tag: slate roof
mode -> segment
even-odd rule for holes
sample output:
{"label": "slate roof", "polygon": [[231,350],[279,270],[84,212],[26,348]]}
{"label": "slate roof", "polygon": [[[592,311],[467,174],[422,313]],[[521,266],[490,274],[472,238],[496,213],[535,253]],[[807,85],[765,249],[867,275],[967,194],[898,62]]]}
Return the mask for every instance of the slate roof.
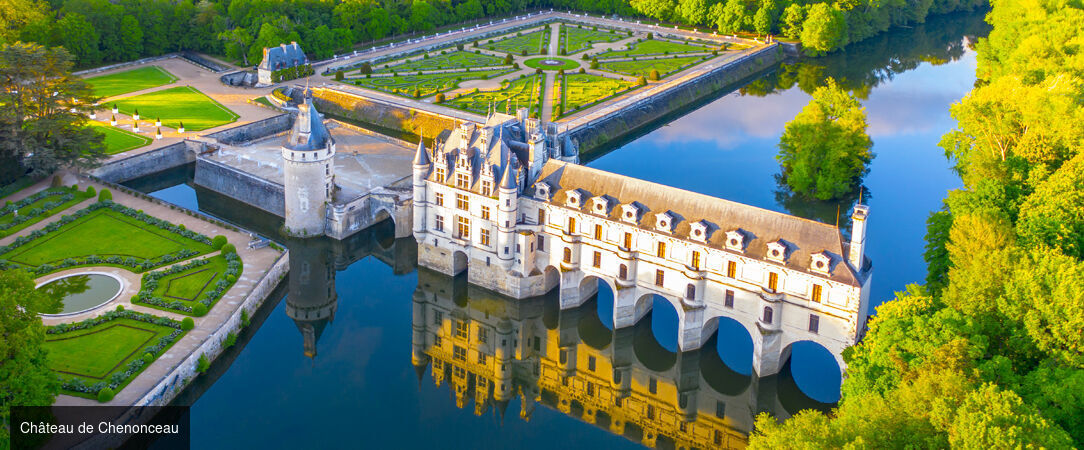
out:
{"label": "slate roof", "polygon": [[[465,159],[471,169],[471,185],[469,190],[476,193],[481,193],[481,181],[486,180],[492,181],[492,195],[496,195],[497,188],[510,162],[512,162],[513,176],[516,180],[522,179],[523,173],[522,161],[527,161],[527,146],[517,141],[518,135],[515,125],[515,117],[506,114],[494,113],[484,125],[468,122],[451,130],[444,142],[438,143],[432,157],[435,167],[445,167],[445,184],[454,185],[456,165],[461,159]],[[488,131],[489,135],[482,144],[484,134]],[[435,172],[430,174],[429,179],[434,180]]]}
{"label": "slate roof", "polygon": [[[305,102],[299,106],[299,113],[289,137],[286,146],[289,149],[299,151],[311,151],[324,149],[327,145],[329,141],[333,142],[329,132],[324,123],[322,115],[317,111],[312,103],[311,97],[306,97]],[[309,124],[309,133],[303,133],[300,127],[307,120]]]}
{"label": "slate roof", "polygon": [[282,44],[276,47],[264,47],[264,56],[258,68],[272,71],[299,65],[307,64],[307,58],[296,41],[289,44]]}
{"label": "slate roof", "polygon": [[[861,286],[859,278],[845,262],[845,245],[837,227],[806,219],[659,184],[557,160],[549,160],[544,164],[538,180],[547,183],[551,190],[550,203],[564,207],[571,192],[580,192],[580,210],[586,213],[595,213],[592,198],[602,196],[609,199],[609,207],[602,210],[601,214],[619,223],[624,210],[621,206],[632,204],[640,209],[635,227],[656,232],[656,214],[667,213],[676,221],[671,227],[673,237],[693,241],[691,223],[701,222],[708,226],[706,246],[761,260],[768,264],[774,264],[824,277],[810,269],[813,254],[823,252],[831,258],[828,279],[854,286]],[[744,237],[744,251],[738,252],[726,248],[726,232],[738,229]],[[787,247],[786,258],[782,263],[769,259],[767,243],[778,241]],[[533,189],[525,195],[535,194]]]}

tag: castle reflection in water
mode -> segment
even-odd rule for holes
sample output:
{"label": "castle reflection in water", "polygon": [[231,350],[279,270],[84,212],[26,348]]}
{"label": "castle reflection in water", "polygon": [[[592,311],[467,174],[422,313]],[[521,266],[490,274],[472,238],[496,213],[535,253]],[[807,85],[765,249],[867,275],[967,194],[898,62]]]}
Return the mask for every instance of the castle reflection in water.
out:
{"label": "castle reflection in water", "polygon": [[632,327],[612,330],[601,322],[594,299],[575,309],[560,311],[556,294],[517,301],[469,284],[463,276],[451,277],[416,266],[417,250],[413,239],[392,239],[389,230],[376,227],[342,242],[321,239],[290,242],[291,266],[286,312],[300,330],[304,355],[316,358],[320,336],[333,323],[338,303],[334,275],[357,260],[372,256],[391,266],[398,275],[417,270],[418,284],[413,296],[412,362],[420,382],[428,378],[438,386],[447,386],[457,407],[477,415],[497,414],[503,422],[510,403],[519,403],[518,417],[527,422],[541,405],[644,445],[661,448],[719,448],[744,447],[756,413],[766,412],[783,418],[804,407],[827,407],[800,394],[786,368],[781,374],[759,379],[734,372],[720,359],[714,339],[697,351],[672,353],[657,343],[648,319]]}

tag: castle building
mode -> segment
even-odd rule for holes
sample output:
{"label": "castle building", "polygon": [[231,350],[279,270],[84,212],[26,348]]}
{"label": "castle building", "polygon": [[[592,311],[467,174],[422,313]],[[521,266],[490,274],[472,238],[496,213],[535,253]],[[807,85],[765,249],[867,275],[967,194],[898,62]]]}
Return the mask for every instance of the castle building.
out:
{"label": "castle building", "polygon": [[558,287],[561,309],[577,307],[597,292],[599,282],[606,283],[614,294],[614,326],[629,327],[649,312],[657,295],[671,302],[679,317],[678,343],[682,351],[698,349],[726,318],[740,322],[754,341],[754,369],[760,377],[776,373],[789,356],[792,343],[806,340],[816,342],[834,354],[842,371],[842,350],[858,341],[864,332],[872,265],[864,253],[868,206],[856,206],[850,240],[845,243],[838,227],[562,161],[547,145],[547,133],[525,117],[490,113],[484,124],[464,123],[438,140],[432,152],[419,144],[413,165],[413,232],[418,243],[419,265],[453,276],[466,270],[469,282],[517,299],[538,296]]}
{"label": "castle building", "polygon": [[281,150],[283,163],[285,202],[285,232],[295,236],[324,236],[328,203],[333,200],[334,175],[334,166],[332,162],[336,150],[335,143],[324,123],[322,117],[312,104],[311,96],[307,96],[298,106],[299,111],[288,140]]}
{"label": "castle building", "polygon": [[274,84],[272,77],[273,72],[284,69],[304,65],[308,63],[307,58],[296,41],[289,44],[282,44],[276,47],[265,47],[263,50],[263,59],[257,68],[258,84],[269,85]]}

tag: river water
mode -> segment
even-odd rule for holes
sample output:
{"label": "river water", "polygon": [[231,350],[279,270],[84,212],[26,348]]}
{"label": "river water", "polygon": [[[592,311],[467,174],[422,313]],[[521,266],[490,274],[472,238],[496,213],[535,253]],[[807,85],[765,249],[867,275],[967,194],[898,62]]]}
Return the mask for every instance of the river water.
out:
{"label": "river water", "polygon": [[[192,406],[193,444],[197,448],[278,447],[605,448],[742,446],[756,414],[765,411],[784,418],[803,408],[829,409],[839,397],[840,375],[832,357],[815,344],[795,347],[790,362],[779,375],[759,379],[751,376],[751,338],[741,329],[723,327],[701,351],[675,354],[677,314],[664,302],[635,327],[614,331],[608,319],[613,296],[603,287],[596,299],[573,311],[557,311],[555,297],[514,302],[418,267],[413,239],[394,239],[387,223],[341,242],[319,239],[286,242],[291,252],[291,274],[233,347],[176,400]],[[830,75],[858,93],[866,110],[876,155],[861,194],[871,210],[866,250],[875,264],[872,298],[873,307],[926,276],[922,256],[926,219],[950,190],[961,186],[936,142],[955,125],[947,110],[974,84],[975,55],[968,45],[988,31],[979,13],[935,17],[923,25],[892,31],[825,58],[788,63],[734,91],[691,105],[643,132],[583,158],[591,166],[765,208],[848,226],[847,216],[857,197],[838,203],[809,202],[789,195],[778,185],[777,142],[785,124],[810,100],[810,93]],[[280,220],[192,185],[188,168],[133,181],[129,185],[185,207],[196,208],[271,236]],[[506,360],[495,357],[498,340],[517,335]],[[430,346],[435,339],[461,339],[447,355]]]}

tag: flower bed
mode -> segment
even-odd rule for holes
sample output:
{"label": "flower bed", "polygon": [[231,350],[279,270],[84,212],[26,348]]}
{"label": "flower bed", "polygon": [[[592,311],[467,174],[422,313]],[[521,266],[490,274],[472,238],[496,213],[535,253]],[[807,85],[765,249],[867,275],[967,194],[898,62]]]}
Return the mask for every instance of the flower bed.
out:
{"label": "flower bed", "polygon": [[[69,188],[53,188],[44,190],[13,203],[8,204],[0,209],[0,237],[9,235],[54,214],[59,211],[93,196],[93,193],[84,192]],[[15,214],[17,210],[18,215],[14,215],[9,218],[8,214]]]}
{"label": "flower bed", "polygon": [[[195,305],[203,305],[202,313],[206,313],[236,282],[242,271],[241,258],[235,253],[227,253],[220,256],[225,264],[215,261],[215,257],[190,261],[189,263],[175,265],[166,269],[144,274],[142,278],[141,289],[137,295],[132,299],[133,303],[142,303],[156,308],[170,310],[191,315],[202,315]],[[169,288],[163,283],[181,278],[173,275],[190,276],[202,268],[210,264],[221,268],[224,264],[225,268],[220,275],[216,272],[199,293],[194,298],[186,300],[175,298],[167,298]]]}

